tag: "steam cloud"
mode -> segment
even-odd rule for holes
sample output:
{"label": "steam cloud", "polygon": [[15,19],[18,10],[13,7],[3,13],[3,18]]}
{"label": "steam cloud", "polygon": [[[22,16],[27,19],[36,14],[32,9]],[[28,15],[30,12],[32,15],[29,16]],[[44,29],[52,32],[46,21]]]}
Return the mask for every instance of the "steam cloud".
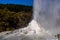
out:
{"label": "steam cloud", "polygon": [[60,0],[35,0],[34,7],[34,15],[33,15],[35,20],[40,24],[38,25],[40,25],[46,30],[55,35],[55,34],[59,34],[60,32]]}

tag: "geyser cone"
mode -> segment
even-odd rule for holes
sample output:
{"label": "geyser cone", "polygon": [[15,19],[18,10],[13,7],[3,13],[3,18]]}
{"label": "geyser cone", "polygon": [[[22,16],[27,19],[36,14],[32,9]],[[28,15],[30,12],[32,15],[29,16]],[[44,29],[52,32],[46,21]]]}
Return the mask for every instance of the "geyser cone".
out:
{"label": "geyser cone", "polygon": [[45,29],[45,30],[50,32],[50,33],[54,35],[59,34],[60,34],[60,0],[34,0],[34,15],[33,13],[34,20],[36,20],[37,21],[40,26],[41,24],[41,27]]}

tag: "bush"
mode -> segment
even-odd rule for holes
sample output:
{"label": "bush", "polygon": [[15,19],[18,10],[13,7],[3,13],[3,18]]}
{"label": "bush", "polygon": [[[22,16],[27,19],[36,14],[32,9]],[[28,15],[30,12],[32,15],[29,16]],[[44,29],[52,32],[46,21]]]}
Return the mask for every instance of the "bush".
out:
{"label": "bush", "polygon": [[31,20],[32,16],[32,12],[23,12],[23,11],[21,12],[17,12],[11,11],[6,8],[2,9],[0,9],[0,32],[4,31],[8,31],[13,30],[24,27],[26,27],[30,20]]}

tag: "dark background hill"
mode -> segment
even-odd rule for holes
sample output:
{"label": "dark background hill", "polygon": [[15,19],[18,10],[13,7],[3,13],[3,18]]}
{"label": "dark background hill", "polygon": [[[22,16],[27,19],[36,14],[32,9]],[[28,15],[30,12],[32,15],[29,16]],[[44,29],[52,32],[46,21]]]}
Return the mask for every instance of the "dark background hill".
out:
{"label": "dark background hill", "polygon": [[30,6],[21,5],[11,4],[0,4],[0,32],[5,31],[10,31],[21,28],[26,27],[29,22],[31,21],[32,17],[32,8],[34,7]]}
{"label": "dark background hill", "polygon": [[5,8],[9,10],[10,11],[18,12],[25,11],[23,12],[28,12],[32,11],[32,6],[20,5],[16,4],[18,5],[14,4],[0,4],[0,9],[4,9]]}

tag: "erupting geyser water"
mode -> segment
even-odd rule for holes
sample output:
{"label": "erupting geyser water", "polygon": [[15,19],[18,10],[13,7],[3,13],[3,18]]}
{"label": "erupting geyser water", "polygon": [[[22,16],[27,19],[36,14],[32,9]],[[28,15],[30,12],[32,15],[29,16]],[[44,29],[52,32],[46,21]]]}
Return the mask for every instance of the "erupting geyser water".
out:
{"label": "erupting geyser water", "polygon": [[44,31],[48,31],[51,35],[56,35],[60,34],[60,0],[35,0],[34,7],[34,15],[33,13],[34,17],[34,21],[35,19],[36,21],[39,25],[42,25],[39,27],[43,27],[42,28],[46,30]]}
{"label": "erupting geyser water", "polygon": [[59,32],[60,28],[60,0],[35,0],[34,7],[34,15],[33,13],[34,17],[34,21],[35,19],[40,26],[41,24],[41,27],[45,29],[47,31],[48,31],[53,35],[55,35],[60,34],[60,30]]}
{"label": "erupting geyser water", "polygon": [[34,0],[33,11],[33,20],[29,23],[27,27],[16,30],[8,33],[9,34],[5,34],[1,33],[4,35],[0,35],[1,36],[0,39],[3,40],[56,40],[54,36],[60,33],[60,0]]}

